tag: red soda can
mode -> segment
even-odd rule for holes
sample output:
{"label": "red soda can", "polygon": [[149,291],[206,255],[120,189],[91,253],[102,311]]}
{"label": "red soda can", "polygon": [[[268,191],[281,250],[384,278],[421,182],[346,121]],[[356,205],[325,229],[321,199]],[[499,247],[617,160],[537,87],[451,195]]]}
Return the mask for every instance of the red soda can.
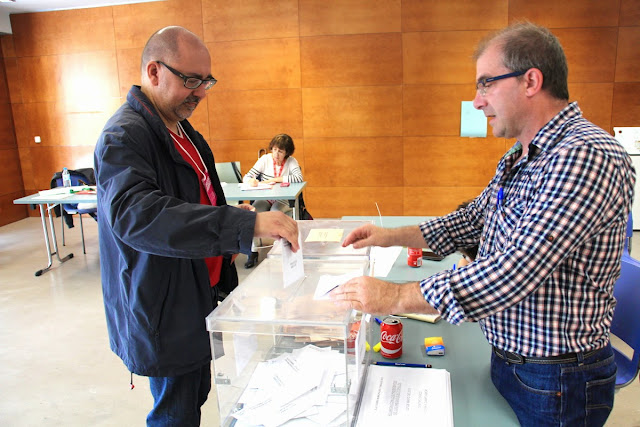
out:
{"label": "red soda can", "polygon": [[386,358],[398,358],[402,356],[403,326],[399,320],[394,318],[385,318],[381,324],[380,351],[381,355]]}
{"label": "red soda can", "polygon": [[421,267],[422,265],[422,249],[420,248],[407,248],[408,257],[407,260],[407,264],[412,267]]}

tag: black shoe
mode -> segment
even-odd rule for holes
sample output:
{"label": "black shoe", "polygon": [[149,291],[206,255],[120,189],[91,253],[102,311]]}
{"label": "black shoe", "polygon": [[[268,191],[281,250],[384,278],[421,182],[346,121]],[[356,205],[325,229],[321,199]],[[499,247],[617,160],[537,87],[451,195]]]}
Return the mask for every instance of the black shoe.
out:
{"label": "black shoe", "polygon": [[251,252],[245,265],[244,264],[245,269],[249,269],[253,267],[257,264],[259,254],[257,253],[259,252]]}

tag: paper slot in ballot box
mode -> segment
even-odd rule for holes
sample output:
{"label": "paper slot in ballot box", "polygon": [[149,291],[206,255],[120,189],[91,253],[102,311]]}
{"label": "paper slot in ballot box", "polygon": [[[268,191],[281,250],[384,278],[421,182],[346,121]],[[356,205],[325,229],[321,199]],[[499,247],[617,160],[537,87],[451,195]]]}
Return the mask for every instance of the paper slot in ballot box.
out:
{"label": "paper slot in ballot box", "polygon": [[213,381],[216,388],[221,426],[242,425],[280,425],[291,419],[305,418],[320,425],[350,425],[355,417],[359,394],[369,360],[365,345],[369,331],[369,317],[355,311],[338,309],[330,300],[314,300],[314,294],[321,277],[328,275],[365,274],[369,263],[365,260],[338,263],[319,260],[304,260],[305,279],[288,287],[283,287],[281,259],[266,258],[207,318],[206,323],[210,335],[213,358]]}

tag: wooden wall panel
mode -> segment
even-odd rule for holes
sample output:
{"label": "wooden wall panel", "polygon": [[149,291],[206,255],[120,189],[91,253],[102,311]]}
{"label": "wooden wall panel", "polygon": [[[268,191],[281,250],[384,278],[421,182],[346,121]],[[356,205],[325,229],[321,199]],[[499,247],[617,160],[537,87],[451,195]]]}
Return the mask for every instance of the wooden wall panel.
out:
{"label": "wooden wall panel", "polygon": [[304,191],[305,202],[311,214],[316,218],[338,218],[348,215],[378,215],[377,203],[381,213],[388,216],[407,215],[403,211],[403,187],[336,187],[308,187]]}
{"label": "wooden wall panel", "polygon": [[326,36],[301,38],[301,45],[300,66],[302,73],[302,85],[306,87],[396,85],[402,84],[402,39],[399,33]]}
{"label": "wooden wall panel", "polygon": [[425,137],[418,138],[404,137],[404,187],[481,187],[486,186],[494,174],[499,161],[505,152],[505,140],[501,138]]}
{"label": "wooden wall panel", "polygon": [[22,90],[21,79],[19,74],[17,62],[17,58],[13,57],[8,58],[4,58],[5,71],[6,75],[7,83],[7,87],[9,94],[9,98],[11,103],[16,103],[23,102],[22,94]]}
{"label": "wooden wall panel", "polygon": [[[55,55],[18,58],[18,68],[21,81],[23,102],[47,102],[68,99],[78,99],[80,104],[91,110],[94,99],[106,97],[119,97],[118,76],[115,51],[100,51],[69,55]],[[91,95],[86,94],[90,89]]]}
{"label": "wooden wall panel", "polygon": [[31,148],[25,147],[19,147],[18,150],[19,157],[22,174],[22,180],[26,195],[32,194],[37,191],[45,188],[38,188],[35,183],[34,176],[34,169],[31,154]]}
{"label": "wooden wall panel", "polygon": [[485,187],[403,187],[404,198],[404,204],[403,215],[412,216],[438,216],[447,214],[455,210],[462,202],[470,200],[478,196]]}
{"label": "wooden wall panel", "polygon": [[403,33],[403,58],[404,84],[454,84],[459,83],[472,84],[475,80],[475,63],[471,58],[475,45],[489,32],[483,31],[449,31],[445,32],[435,32]]}
{"label": "wooden wall panel", "polygon": [[0,47],[1,51],[0,54],[5,58],[12,58],[16,56],[15,51],[13,40],[13,35],[10,34],[0,35]]}
{"label": "wooden wall panel", "polygon": [[141,63],[142,47],[138,48],[124,49],[117,50],[118,82],[119,80],[119,94],[123,99],[123,103],[132,85],[141,85]]}
{"label": "wooden wall panel", "polygon": [[111,7],[103,7],[36,13],[10,14],[12,28],[20,31],[14,31],[14,42],[17,57],[55,55],[97,51],[112,51],[115,47],[113,14]]}
{"label": "wooden wall panel", "polygon": [[[243,175],[248,172],[258,159],[258,153],[262,147],[267,150],[272,137],[256,140],[219,140],[210,142],[210,146],[214,154],[216,162],[223,162],[240,161],[240,170]],[[295,150],[293,156],[299,163],[304,177],[308,182],[308,177],[305,171],[305,141],[301,138],[294,138],[294,142]]]}
{"label": "wooden wall panel", "polygon": [[617,26],[620,0],[600,1],[568,0],[561,1],[553,0],[509,0],[509,23],[520,20],[527,20],[551,28],[568,28]]}
{"label": "wooden wall panel", "polygon": [[0,195],[3,195],[15,192],[16,190],[23,191],[23,184],[21,176],[21,171],[19,159],[19,154],[17,148],[13,147],[14,148],[8,148],[0,149],[0,157],[2,160],[2,167],[0,167]]}
{"label": "wooden wall panel", "polygon": [[270,139],[278,133],[286,133],[295,138],[302,136],[302,118],[300,89],[263,90],[249,91],[216,91],[212,89],[209,97],[209,119],[211,140],[248,139]]}
{"label": "wooden wall panel", "polygon": [[615,69],[615,82],[640,82],[640,26],[635,27],[621,27],[619,29],[616,64]]}
{"label": "wooden wall panel", "polygon": [[568,82],[613,82],[616,57],[616,47],[618,34],[617,27],[608,28],[592,28],[558,29],[553,31],[563,45],[569,66]]}
{"label": "wooden wall panel", "polygon": [[75,147],[65,146],[63,147],[45,147],[31,148],[30,153],[30,158],[31,168],[33,175],[33,183],[36,190],[49,189],[51,180],[54,173],[62,170],[63,166],[73,169],[93,167],[93,158],[94,146],[79,146]]}
{"label": "wooden wall panel", "polygon": [[618,26],[640,26],[640,1],[636,0],[621,0],[619,21]]}
{"label": "wooden wall panel", "polygon": [[403,100],[403,130],[405,136],[442,135],[460,135],[460,123],[461,101],[471,101],[476,96],[472,79],[467,85],[425,85],[405,86]]}
{"label": "wooden wall panel", "polygon": [[330,2],[319,0],[300,0],[300,36],[307,36],[341,34],[384,33],[401,31],[401,0],[345,0],[338,2]]}
{"label": "wooden wall panel", "polygon": [[402,32],[427,31],[457,31],[487,29],[498,29],[507,25],[507,14],[509,6],[509,0],[493,0],[490,7],[484,2],[464,0],[450,0],[446,1],[436,0],[402,0]]}
{"label": "wooden wall panel", "polygon": [[[20,129],[17,135],[19,146],[45,147],[62,146],[93,146],[106,122],[121,104],[120,97],[100,99],[100,105],[96,105],[93,111],[82,112],[69,109],[65,103],[59,102],[50,102],[22,104],[14,108],[14,118]],[[34,136],[40,136],[42,143],[36,144],[34,140]]]}
{"label": "wooden wall panel", "polygon": [[269,0],[238,0],[231,2],[227,0],[202,0],[203,25],[205,42],[239,40],[297,37],[299,33],[298,24],[298,0],[280,0],[276,2]]}
{"label": "wooden wall panel", "polygon": [[368,86],[366,87],[327,88],[303,88],[302,93],[304,133],[306,138],[319,137],[355,137],[378,136],[398,136],[402,134],[402,88],[398,86]]}
{"label": "wooden wall panel", "polygon": [[304,176],[310,185],[322,187],[376,187],[380,185],[396,187],[403,185],[403,142],[401,137],[386,137],[382,138],[324,138],[316,139],[306,138],[305,143],[305,162],[308,173]]}
{"label": "wooden wall panel", "polygon": [[12,201],[25,195],[24,191],[18,191],[4,195],[0,195],[0,226],[6,225],[24,218],[28,217],[27,205],[15,205]]}
{"label": "wooden wall panel", "polygon": [[247,90],[300,88],[300,42],[297,37],[276,39],[233,41],[229,42],[209,43],[207,45],[211,54],[213,75],[219,80],[214,90]]}
{"label": "wooden wall panel", "polygon": [[12,109],[10,103],[0,101],[0,150],[13,149],[17,146],[12,115]]}
{"label": "wooden wall panel", "polygon": [[583,113],[583,116],[598,126],[612,133],[611,117],[612,111],[613,93],[614,83],[573,83],[569,85],[569,91],[570,101],[577,101],[579,106]]}
{"label": "wooden wall panel", "polygon": [[116,49],[142,48],[153,33],[167,26],[174,25],[183,26],[203,38],[203,27],[200,0],[169,0],[160,2],[132,4],[113,6],[113,30],[115,34]]}
{"label": "wooden wall panel", "polygon": [[613,127],[625,127],[638,126],[640,115],[640,83],[614,83],[613,109],[611,123]]}

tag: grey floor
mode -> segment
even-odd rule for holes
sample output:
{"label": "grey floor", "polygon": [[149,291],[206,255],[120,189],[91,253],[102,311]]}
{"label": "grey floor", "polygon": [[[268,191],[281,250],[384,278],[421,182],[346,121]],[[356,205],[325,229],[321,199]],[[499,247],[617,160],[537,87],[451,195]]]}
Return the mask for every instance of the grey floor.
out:
{"label": "grey floor", "polygon": [[[84,220],[87,254],[83,256],[79,226],[66,231],[67,245],[61,249],[62,255],[73,252],[74,258],[62,265],[54,258],[53,269],[38,278],[33,273],[46,265],[46,255],[40,218],[28,218],[0,228],[0,426],[142,426],[152,402],[146,378],[134,377],[135,389],[129,390],[130,374],[121,362],[109,349],[100,287],[97,227],[93,220]],[[606,426],[640,427],[640,383],[637,379],[633,384],[616,393],[615,407]],[[218,426],[216,396],[214,391],[203,409],[203,426]],[[238,259],[240,280],[250,271],[243,268],[246,257],[242,255]],[[634,254],[640,254],[640,232],[633,241]],[[55,221],[60,244],[60,222]]]}

